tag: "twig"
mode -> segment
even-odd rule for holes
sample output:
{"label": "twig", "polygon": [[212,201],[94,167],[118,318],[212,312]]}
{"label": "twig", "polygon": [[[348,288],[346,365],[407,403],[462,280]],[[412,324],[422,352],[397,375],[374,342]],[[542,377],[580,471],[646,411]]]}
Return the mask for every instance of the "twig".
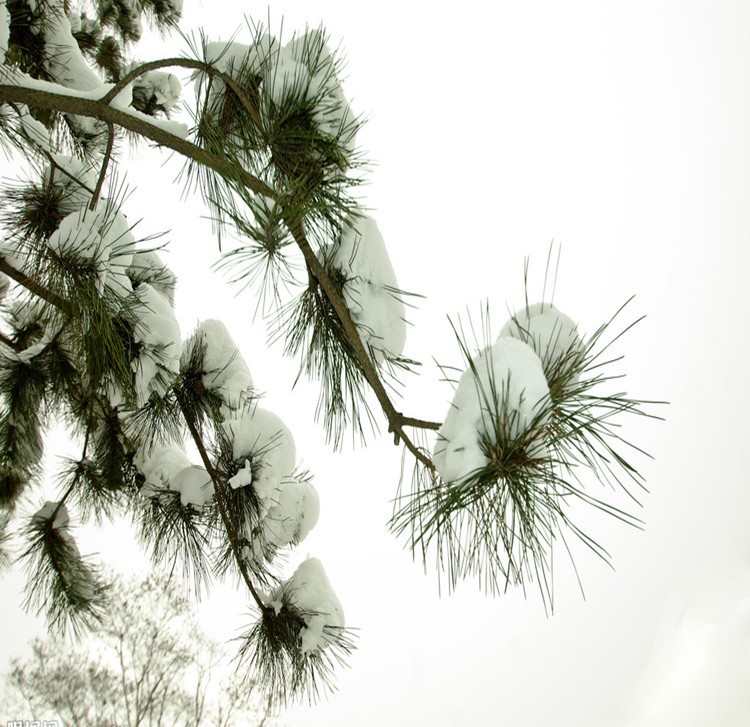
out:
{"label": "twig", "polygon": [[96,186],[93,192],[89,208],[92,212],[96,208],[102,189],[113,150],[115,133],[113,123],[107,122],[108,132],[108,139],[105,152]]}
{"label": "twig", "polygon": [[414,422],[431,426],[423,428],[440,428],[434,424],[415,419],[407,418],[397,411],[387,392],[378,372],[360,337],[358,330],[340,293],[314,252],[298,220],[287,217],[285,221],[304,257],[308,269],[318,283],[331,304],[352,346],[353,351],[367,381],[374,393],[389,423],[389,432],[393,433],[397,445],[401,440],[408,450],[424,465],[431,470],[435,470],[432,462],[404,431],[404,426],[411,422],[410,426],[415,426]]}

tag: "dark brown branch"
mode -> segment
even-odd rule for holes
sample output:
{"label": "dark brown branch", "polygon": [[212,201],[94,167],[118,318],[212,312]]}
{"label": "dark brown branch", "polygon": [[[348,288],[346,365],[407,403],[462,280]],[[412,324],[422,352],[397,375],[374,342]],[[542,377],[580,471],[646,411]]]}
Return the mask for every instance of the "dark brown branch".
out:
{"label": "dark brown branch", "polygon": [[111,123],[179,153],[195,162],[212,169],[229,181],[240,184],[254,192],[272,198],[276,196],[273,190],[261,180],[243,169],[183,138],[167,131],[138,112],[130,113],[108,105],[102,101],[79,97],[67,94],[16,85],[0,84],[0,102],[11,102],[24,103],[30,107],[95,118],[107,123]]}
{"label": "dark brown branch", "polygon": [[[315,278],[331,304],[351,344],[358,363],[366,380],[373,391],[389,423],[389,432],[393,433],[397,444],[402,441],[408,450],[424,465],[431,470],[435,469],[432,462],[404,431],[405,417],[397,411],[387,392],[378,372],[360,337],[359,332],[338,289],[313,251],[299,221],[287,219],[287,224],[298,246],[303,253],[308,270]],[[422,421],[409,418],[411,422]]]}
{"label": "dark brown branch", "polygon": [[184,418],[202,461],[214,485],[215,497],[221,519],[228,537],[232,551],[244,581],[257,605],[262,611],[267,608],[250,579],[245,562],[240,552],[236,525],[232,521],[224,505],[224,499],[226,491],[226,485],[221,474],[215,469],[209,457],[201,436],[191,416],[183,398],[178,389],[174,387],[173,391]]}
{"label": "dark brown branch", "polygon": [[439,430],[442,425],[440,422],[433,422],[405,416],[401,416],[401,422],[403,426],[407,426],[424,429],[435,430]]}
{"label": "dark brown branch", "polygon": [[34,294],[63,311],[68,313],[72,312],[72,307],[70,303],[56,293],[48,289],[8,263],[2,255],[0,255],[0,271],[8,276]]}

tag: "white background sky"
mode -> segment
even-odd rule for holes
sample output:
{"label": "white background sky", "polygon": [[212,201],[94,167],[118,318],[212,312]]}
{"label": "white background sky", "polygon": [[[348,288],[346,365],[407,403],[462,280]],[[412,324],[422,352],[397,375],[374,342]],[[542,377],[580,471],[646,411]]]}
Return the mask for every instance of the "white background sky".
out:
{"label": "white background sky", "polygon": [[[411,415],[441,419],[452,395],[431,361],[457,362],[446,317],[491,300],[497,329],[523,298],[523,261],[531,256],[531,298],[540,292],[549,240],[563,244],[555,303],[590,333],[634,292],[631,316],[649,315],[622,343],[629,394],[669,400],[665,423],[630,423],[625,433],[657,457],[640,463],[652,493],[645,499],[645,533],[581,514],[612,553],[615,572],[585,554],[578,560],[587,595],[582,600],[571,570],[560,557],[554,617],[547,619],[535,592],[488,599],[468,583],[452,596],[438,595],[435,572],[425,573],[384,529],[399,477],[400,453],[383,435],[367,447],[333,454],[312,419],[316,393],[305,386],[289,392],[296,365],[265,351],[263,331],[251,326],[252,298],[224,293],[221,276],[207,271],[217,252],[198,205],[181,201],[173,167],[159,168],[154,154],[137,153],[131,166],[129,217],[144,216],[143,233],[171,227],[171,262],[181,279],[176,305],[185,332],[201,318],[220,317],[227,322],[268,401],[295,433],[299,458],[315,472],[322,503],[321,521],[291,563],[308,554],[320,557],[360,639],[349,670],[339,673],[339,692],[322,705],[292,709],[284,718],[290,726],[510,725],[514,727],[644,727],[660,725],[741,727],[750,721],[750,491],[748,487],[748,272],[750,268],[750,5],[740,1],[526,2],[382,2],[375,4],[281,0],[272,6],[272,28],[284,17],[285,32],[323,22],[348,57],[346,89],[355,109],[370,118],[359,139],[375,164],[363,194],[383,233],[402,287],[428,296],[415,314],[406,353],[425,362],[422,378],[407,382],[404,409]],[[242,12],[266,19],[265,4],[186,0],[184,28],[204,27],[211,39],[227,39],[242,22]],[[19,578],[4,580],[0,640],[9,654],[18,651],[35,625],[18,611]],[[219,633],[232,634],[244,600],[223,589],[204,615]],[[138,558],[125,539],[113,536],[89,545],[118,563]]]}

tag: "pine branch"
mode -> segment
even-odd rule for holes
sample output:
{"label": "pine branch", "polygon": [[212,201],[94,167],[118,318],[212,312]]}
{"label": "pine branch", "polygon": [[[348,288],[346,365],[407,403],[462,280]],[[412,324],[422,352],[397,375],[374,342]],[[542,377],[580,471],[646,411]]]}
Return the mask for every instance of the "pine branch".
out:
{"label": "pine branch", "polygon": [[236,165],[230,163],[221,157],[211,153],[152,122],[144,115],[124,111],[110,106],[102,101],[54,91],[41,90],[17,85],[0,84],[0,103],[7,102],[25,103],[30,107],[69,114],[89,117],[113,124],[179,153],[179,154],[213,170],[232,183],[238,183],[256,193],[273,198],[276,193],[262,181]]}
{"label": "pine branch", "polygon": [[226,485],[220,473],[216,471],[209,457],[201,435],[191,415],[191,411],[181,392],[175,387],[174,392],[191,436],[203,463],[213,483],[215,491],[215,500],[236,561],[243,579],[259,609],[264,612],[269,608],[263,601],[250,578],[247,567],[240,551],[239,538],[236,526],[232,521],[224,505],[224,500],[226,496]]}
{"label": "pine branch", "polygon": [[66,300],[54,292],[48,289],[7,262],[4,257],[0,254],[0,271],[8,276],[35,295],[49,303],[64,312],[69,313],[73,313],[73,308],[69,301]]}
{"label": "pine branch", "polygon": [[298,246],[302,252],[310,273],[318,283],[331,304],[349,340],[358,363],[366,380],[373,391],[389,423],[389,432],[393,433],[395,443],[403,442],[407,449],[423,464],[430,469],[435,468],[432,462],[404,431],[404,425],[415,426],[414,422],[419,422],[420,427],[429,424],[426,428],[437,429],[441,426],[410,418],[405,418],[395,407],[371,358],[362,341],[356,326],[338,289],[313,250],[300,222],[295,219],[286,218],[286,222]]}
{"label": "pine branch", "polygon": [[[230,183],[238,183],[256,193],[275,199],[277,195],[263,182],[240,167],[138,117],[108,106],[104,100],[92,100],[54,92],[0,84],[0,99],[25,103],[29,106],[93,117],[122,127],[171,149],[194,161],[215,171]],[[306,261],[308,268],[331,303],[350,341],[357,360],[385,415],[396,444],[400,442],[426,467],[433,468],[432,462],[414,443],[404,429],[405,426],[424,426],[412,423],[422,421],[405,417],[395,407],[372,360],[363,343],[342,297],[312,249],[299,219],[286,215],[285,220]],[[175,65],[207,71],[211,67],[201,62],[178,58],[141,65],[141,74],[150,68]],[[436,429],[439,425],[431,424],[425,428]]]}

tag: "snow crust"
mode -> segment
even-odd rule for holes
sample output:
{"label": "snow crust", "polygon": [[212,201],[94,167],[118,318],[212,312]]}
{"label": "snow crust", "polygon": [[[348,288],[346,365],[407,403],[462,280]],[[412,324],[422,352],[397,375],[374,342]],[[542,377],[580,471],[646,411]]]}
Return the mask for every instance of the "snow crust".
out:
{"label": "snow crust", "polygon": [[285,600],[300,610],[306,625],[301,632],[300,650],[302,654],[321,650],[331,643],[331,639],[323,633],[324,627],[342,628],[346,625],[343,610],[340,602],[332,588],[321,562],[316,558],[309,558],[300,564],[290,579],[283,583],[273,596],[273,603],[278,609]]}
{"label": "snow crust", "polygon": [[549,303],[540,302],[526,306],[505,323],[497,338],[512,337],[529,343],[544,363],[547,370],[551,369],[573,351],[580,350],[582,343],[575,323],[572,319]]}
{"label": "snow crust", "polygon": [[405,311],[403,303],[394,291],[398,288],[394,270],[387,252],[384,240],[375,221],[370,217],[364,215],[346,223],[339,242],[333,247],[331,263],[347,277],[343,290],[344,298],[353,320],[358,326],[363,343],[371,348],[377,361],[387,357],[396,357],[402,353],[406,336]]}
{"label": "snow crust", "polygon": [[[494,443],[497,417],[501,417],[501,432],[504,442],[525,435],[533,435],[546,421],[547,417],[544,413],[549,405],[549,389],[539,357],[527,343],[506,336],[474,357],[470,368],[462,374],[449,410],[439,431],[433,461],[442,478],[447,482],[459,481],[488,464],[490,460],[481,447],[481,436],[486,433]],[[539,457],[544,452],[541,443],[532,444],[530,455]]]}
{"label": "snow crust", "polygon": [[[257,467],[257,474],[252,477],[252,485],[266,513],[271,506],[284,478],[292,474],[296,459],[296,449],[292,434],[277,415],[258,406],[240,416],[226,420],[222,425],[224,433],[232,444],[234,461],[251,461],[253,468]],[[242,480],[235,481],[238,486]]]}
{"label": "snow crust", "polygon": [[220,320],[209,319],[201,323],[195,333],[196,340],[202,343],[205,353],[203,382],[207,389],[221,397],[223,403],[222,412],[226,417],[232,412],[242,409],[251,399],[253,382],[249,369],[224,324]]}

